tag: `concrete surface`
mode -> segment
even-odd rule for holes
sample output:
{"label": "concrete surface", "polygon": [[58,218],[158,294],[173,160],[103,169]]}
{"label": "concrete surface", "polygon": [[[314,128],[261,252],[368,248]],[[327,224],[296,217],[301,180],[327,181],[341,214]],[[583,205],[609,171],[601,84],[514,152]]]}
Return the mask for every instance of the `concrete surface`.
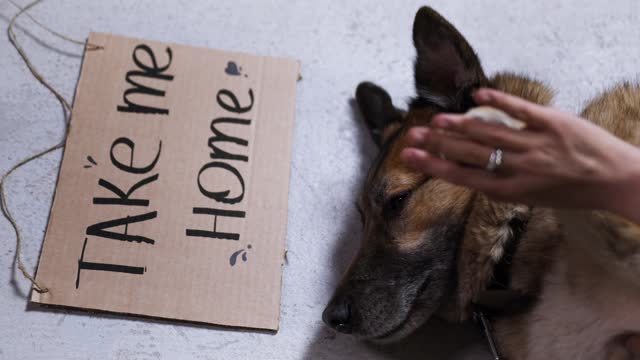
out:
{"label": "concrete surface", "polygon": [[[413,93],[411,29],[414,14],[423,1],[258,1],[254,0],[178,1],[61,1],[46,1],[31,14],[62,33],[81,39],[91,30],[186,44],[301,59],[304,79],[299,82],[291,184],[288,235],[288,264],[284,270],[281,330],[276,334],[233,330],[169,322],[43,309],[27,305],[28,282],[13,270],[14,236],[7,220],[0,219],[0,359],[397,359],[488,358],[475,330],[434,324],[403,344],[387,347],[371,346],[332,333],[320,323],[321,312],[338,277],[358,244],[359,227],[353,199],[375,150],[353,113],[349,100],[361,80],[374,80],[387,88],[400,105]],[[488,73],[508,69],[526,73],[544,80],[558,90],[557,105],[575,111],[589,98],[622,79],[636,79],[640,56],[640,2],[636,0],[490,1],[441,0],[428,2],[452,21],[467,37],[479,54]],[[6,171],[14,162],[59,141],[63,133],[63,114],[58,101],[32,78],[5,36],[0,38],[0,172]],[[8,182],[9,204],[25,234],[24,257],[30,269],[35,268],[47,219],[60,159],[59,151],[20,169]],[[19,22],[18,37],[38,68],[66,97],[71,99],[79,70],[81,48],[52,37],[26,18]],[[0,27],[5,27],[16,9],[6,1],[0,1]]]}

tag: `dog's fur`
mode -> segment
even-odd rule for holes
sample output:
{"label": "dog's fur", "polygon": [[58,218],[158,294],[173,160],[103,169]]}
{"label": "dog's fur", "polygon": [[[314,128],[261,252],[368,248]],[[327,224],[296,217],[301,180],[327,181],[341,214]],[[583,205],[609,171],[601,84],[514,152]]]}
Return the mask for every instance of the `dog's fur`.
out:
{"label": "dog's fur", "polygon": [[[549,209],[495,202],[480,193],[410,170],[400,162],[399,155],[405,144],[405,133],[411,126],[427,126],[437,112],[465,112],[474,106],[470,92],[479,87],[492,87],[547,106],[552,100],[552,91],[543,84],[523,76],[503,73],[487,79],[475,53],[459,32],[431,8],[422,8],[416,15],[412,36],[417,52],[415,79],[418,96],[411,102],[408,112],[397,110],[385,90],[370,83],[362,83],[355,93],[364,118],[381,150],[370,171],[358,203],[363,221],[363,239],[361,248],[344,276],[322,318],[331,326],[363,338],[390,341],[404,337],[434,315],[454,321],[466,321],[496,276],[495,269],[500,266],[508,275],[501,285],[518,296],[515,306],[493,318],[500,352],[509,359],[562,358],[595,358],[627,356],[621,341],[640,330],[640,227],[616,216],[600,212],[565,211],[557,214]],[[584,110],[584,116],[629,142],[640,145],[640,87],[623,84],[595,100]]]}

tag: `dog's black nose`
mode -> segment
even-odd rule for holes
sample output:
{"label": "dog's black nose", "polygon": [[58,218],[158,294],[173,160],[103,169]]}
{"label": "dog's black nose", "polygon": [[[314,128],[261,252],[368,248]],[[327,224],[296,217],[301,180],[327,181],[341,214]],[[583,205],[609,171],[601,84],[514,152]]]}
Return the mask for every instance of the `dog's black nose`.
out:
{"label": "dog's black nose", "polygon": [[324,311],[322,317],[324,322],[329,326],[339,332],[347,334],[351,333],[352,329],[352,307],[350,302],[346,299],[336,299],[330,303]]}

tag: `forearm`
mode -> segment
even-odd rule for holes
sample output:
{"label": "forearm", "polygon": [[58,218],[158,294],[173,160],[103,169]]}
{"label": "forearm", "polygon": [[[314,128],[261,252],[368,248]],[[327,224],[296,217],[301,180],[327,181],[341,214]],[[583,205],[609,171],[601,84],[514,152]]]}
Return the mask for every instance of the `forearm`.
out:
{"label": "forearm", "polygon": [[640,223],[640,173],[634,179],[629,181],[625,188],[626,188],[625,193],[626,195],[623,200],[618,202],[617,206],[616,206],[611,210],[623,216],[639,225]]}
{"label": "forearm", "polygon": [[640,149],[634,148],[624,158],[624,169],[620,171],[624,175],[611,184],[612,188],[611,195],[606,201],[604,205],[605,209],[618,214],[640,225]]}

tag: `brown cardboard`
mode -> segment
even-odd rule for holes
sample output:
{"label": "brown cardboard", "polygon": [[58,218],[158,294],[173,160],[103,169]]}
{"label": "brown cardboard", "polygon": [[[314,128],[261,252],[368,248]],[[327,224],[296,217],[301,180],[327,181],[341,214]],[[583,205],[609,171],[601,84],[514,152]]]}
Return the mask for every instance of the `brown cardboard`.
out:
{"label": "brown cardboard", "polygon": [[[50,289],[47,293],[32,292],[32,302],[225,325],[269,329],[278,329],[281,280],[286,228],[291,135],[294,115],[295,86],[299,67],[297,61],[211,50],[96,33],[91,33],[88,42],[102,46],[102,50],[86,51],[53,205],[37,272],[37,280]],[[211,131],[213,119],[218,134]]]}

